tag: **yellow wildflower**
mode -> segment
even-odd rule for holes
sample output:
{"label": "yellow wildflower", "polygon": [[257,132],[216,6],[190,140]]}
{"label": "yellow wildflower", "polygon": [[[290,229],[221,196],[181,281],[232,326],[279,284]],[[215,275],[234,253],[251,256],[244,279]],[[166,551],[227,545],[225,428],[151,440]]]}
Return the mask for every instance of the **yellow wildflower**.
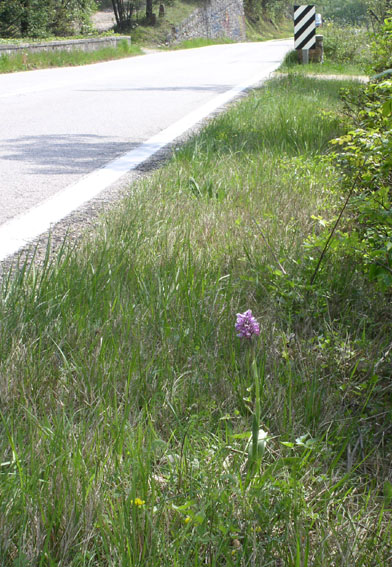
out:
{"label": "yellow wildflower", "polygon": [[145,503],[145,501],[139,498],[135,498],[134,502],[133,502],[135,506],[140,507],[142,507]]}

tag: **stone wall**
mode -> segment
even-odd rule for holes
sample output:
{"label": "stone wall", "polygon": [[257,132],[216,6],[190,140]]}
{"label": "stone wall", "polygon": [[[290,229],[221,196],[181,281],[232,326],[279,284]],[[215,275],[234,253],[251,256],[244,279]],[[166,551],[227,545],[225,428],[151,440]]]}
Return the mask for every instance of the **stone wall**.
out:
{"label": "stone wall", "polygon": [[202,37],[214,39],[219,38],[226,37],[236,41],[244,41],[246,38],[246,30],[243,0],[204,0],[203,4],[198,8],[185,20],[178,26],[174,27],[168,41],[172,43],[178,43],[190,39]]}
{"label": "stone wall", "polygon": [[0,55],[7,55],[16,54],[20,52],[65,51],[79,50],[88,51],[92,51],[106,47],[117,47],[120,42],[126,40],[130,45],[131,41],[130,36],[125,36],[123,37],[116,37],[94,38],[82,40],[66,40],[47,42],[27,44],[9,45],[11,44],[0,44]]}

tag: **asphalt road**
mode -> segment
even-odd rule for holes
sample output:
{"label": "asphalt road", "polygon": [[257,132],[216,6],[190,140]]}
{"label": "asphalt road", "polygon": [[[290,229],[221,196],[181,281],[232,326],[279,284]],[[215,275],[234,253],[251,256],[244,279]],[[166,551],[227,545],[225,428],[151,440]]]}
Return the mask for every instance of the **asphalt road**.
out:
{"label": "asphalt road", "polygon": [[[46,201],[117,158],[132,151],[193,113],[197,122],[197,109],[211,105],[219,105],[229,90],[229,99],[236,94],[233,90],[237,85],[252,84],[266,77],[277,68],[284,56],[293,46],[292,40],[213,46],[199,49],[158,53],[80,67],[33,71],[0,76],[0,228],[3,241],[7,238],[6,228],[12,222]],[[108,178],[107,185],[114,181]]]}

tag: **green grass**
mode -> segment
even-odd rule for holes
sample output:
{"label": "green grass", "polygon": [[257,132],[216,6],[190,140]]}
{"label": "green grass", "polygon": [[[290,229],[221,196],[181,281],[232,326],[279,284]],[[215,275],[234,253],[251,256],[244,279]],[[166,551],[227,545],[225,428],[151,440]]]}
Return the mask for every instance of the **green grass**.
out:
{"label": "green grass", "polygon": [[207,39],[209,38],[195,38],[188,40],[184,41],[179,44],[172,46],[171,49],[190,49],[204,47],[212,45],[223,44],[230,44],[235,43],[234,40],[227,38]]}
{"label": "green grass", "polygon": [[13,45],[30,44],[35,44],[44,42],[57,41],[68,41],[71,39],[103,38],[107,37],[120,36],[120,34],[114,33],[113,30],[103,31],[95,30],[91,30],[86,34],[77,34],[70,36],[56,36],[34,37],[14,37],[0,38],[0,45]]}
{"label": "green grass", "polygon": [[352,63],[354,64],[342,63],[326,60],[322,63],[309,62],[311,63],[304,65],[300,64],[297,60],[297,54],[295,51],[295,60],[293,55],[291,60],[286,60],[280,67],[281,72],[305,75],[350,75],[354,77],[357,76],[366,76],[366,72],[361,64]]}
{"label": "green grass", "polygon": [[[6,55],[0,56],[0,73],[7,73],[27,70],[88,64],[101,61],[105,61],[133,55],[138,55],[142,53],[142,47],[185,49],[195,48],[224,43],[235,43],[227,38],[210,39],[206,38],[201,38],[185,41],[175,46],[169,45],[168,40],[172,33],[172,28],[189,16],[198,6],[197,0],[174,0],[165,6],[165,16],[161,18],[157,17],[155,26],[147,25],[143,16],[144,12],[138,13],[132,29],[128,31],[132,38],[132,47],[126,49],[125,44],[116,49],[106,48],[89,53],[76,49],[70,52],[65,51],[50,53],[31,53],[27,51],[16,55]],[[292,34],[292,22],[286,19],[276,24],[259,19],[257,23],[251,24],[247,21],[247,37],[252,41],[257,41],[287,37]],[[0,44],[6,44],[17,45],[21,43],[32,43],[55,40],[67,39],[68,38],[0,38]],[[87,37],[95,36],[103,37],[109,35],[117,35],[113,32],[90,32]],[[75,35],[73,39],[86,37]]]}
{"label": "green grass", "polygon": [[273,21],[268,19],[266,20],[260,17],[251,19],[247,18],[246,23],[248,40],[253,41],[262,41],[274,39],[282,39],[292,37],[294,33],[293,26],[293,22],[291,18],[284,18],[281,20],[274,23]]}
{"label": "green grass", "polygon": [[354,59],[350,62],[345,61],[345,62],[335,60],[327,55],[324,54],[324,58],[323,62],[310,62],[307,64],[302,64],[299,59],[297,50],[292,50],[286,54],[285,58],[279,69],[281,72],[300,75],[337,75],[366,76],[365,66],[360,62]]}
{"label": "green grass", "polygon": [[[307,285],[314,264],[303,242],[340,203],[336,191],[339,176],[318,156],[328,151],[328,139],[346,131],[337,90],[352,83],[290,77],[270,82],[216,119],[178,151],[167,166],[129,191],[129,195],[101,221],[96,238],[85,238],[76,250],[66,242],[56,257],[49,256],[38,266],[21,258],[9,275],[3,274],[0,302],[0,394],[1,398],[0,477],[0,564],[8,566],[203,566],[281,565],[290,566],[388,566],[391,556],[391,500],[390,463],[391,391],[388,346],[391,334],[391,303],[351,267],[328,256],[316,288]],[[261,335],[246,343],[235,336],[235,314],[251,308],[261,325]],[[259,429],[268,433],[266,442],[254,443]]]}
{"label": "green grass", "polygon": [[334,24],[326,24],[317,31],[323,36],[324,55],[322,63],[316,63],[312,62],[306,65],[302,65],[299,61],[298,56],[298,52],[294,50],[288,53],[280,69],[283,72],[307,75],[311,74],[332,75],[342,75],[367,76],[372,58],[369,45],[371,39],[367,30],[363,29],[357,29],[347,26],[341,27]]}
{"label": "green grass", "polygon": [[133,56],[142,54],[141,48],[136,45],[129,45],[124,39],[117,48],[113,48],[109,47],[90,52],[86,52],[76,49],[69,51],[44,52],[36,53],[25,52],[14,55],[0,55],[0,73],[6,73],[54,67],[74,66],[81,65]]}

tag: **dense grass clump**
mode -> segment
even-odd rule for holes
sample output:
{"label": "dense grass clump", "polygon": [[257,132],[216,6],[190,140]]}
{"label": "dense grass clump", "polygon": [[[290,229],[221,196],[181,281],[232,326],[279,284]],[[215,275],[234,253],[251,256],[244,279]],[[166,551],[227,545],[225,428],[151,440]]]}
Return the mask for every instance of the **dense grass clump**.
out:
{"label": "dense grass clump", "polygon": [[[2,281],[0,364],[1,425],[0,450],[0,557],[1,565],[138,566],[233,565],[386,566],[391,558],[391,490],[390,467],[391,388],[389,379],[391,310],[390,301],[342,259],[327,258],[322,276],[313,287],[308,283],[317,259],[310,256],[304,243],[339,206],[337,172],[319,156],[328,152],[328,140],[346,131],[337,90],[348,83],[292,77],[271,82],[216,119],[178,151],[167,166],[130,190],[128,197],[102,221],[98,234],[73,251],[66,243],[56,258],[48,257],[41,267],[23,261]],[[242,340],[235,335],[236,314],[251,309],[260,325],[260,335]]]}

